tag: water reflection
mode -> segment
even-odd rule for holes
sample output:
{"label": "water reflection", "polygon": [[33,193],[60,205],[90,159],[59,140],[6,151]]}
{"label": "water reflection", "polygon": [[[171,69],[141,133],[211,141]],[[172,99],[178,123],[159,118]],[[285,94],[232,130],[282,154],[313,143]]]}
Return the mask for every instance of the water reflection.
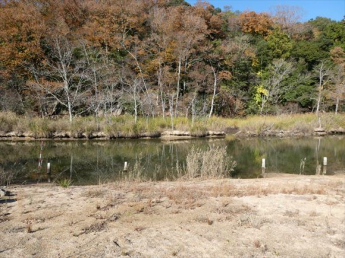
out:
{"label": "water reflection", "polygon": [[184,170],[186,157],[189,151],[193,147],[205,149],[212,145],[227,146],[228,154],[232,156],[237,163],[237,167],[231,176],[237,178],[252,178],[261,176],[261,159],[266,158],[266,173],[273,172],[303,174],[317,174],[321,172],[323,157],[328,157],[327,174],[345,170],[345,138],[341,136],[333,136],[321,138],[266,138],[234,139],[230,140],[222,139],[199,139],[184,141],[137,140],[91,141],[45,141],[43,146],[42,155],[43,160],[41,170],[38,165],[41,141],[16,142],[6,141],[0,141],[0,169],[8,173],[17,173],[17,182],[36,182],[49,180],[46,173],[46,164],[50,161],[52,179],[71,179],[76,184],[93,184],[116,180],[125,175],[123,171],[124,162],[128,162],[130,170],[136,165],[142,170],[142,176],[154,180],[172,179]]}

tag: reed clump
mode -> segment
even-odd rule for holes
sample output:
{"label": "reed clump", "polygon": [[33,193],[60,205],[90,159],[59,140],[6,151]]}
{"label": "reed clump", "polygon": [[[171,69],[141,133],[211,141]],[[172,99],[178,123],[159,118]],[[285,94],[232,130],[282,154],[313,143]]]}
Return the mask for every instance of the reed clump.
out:
{"label": "reed clump", "polygon": [[64,188],[67,188],[71,186],[73,182],[71,179],[62,179],[58,181],[57,180],[57,184],[60,186]]}
{"label": "reed clump", "polygon": [[127,171],[123,171],[123,179],[126,181],[135,182],[139,182],[148,181],[148,180],[145,174],[145,168],[142,164],[142,156],[141,153],[132,167],[129,163],[129,167]]}
{"label": "reed clump", "polygon": [[186,172],[184,176],[189,179],[196,178],[206,179],[211,178],[221,178],[230,176],[230,174],[236,166],[236,162],[232,158],[227,155],[226,147],[214,146],[210,146],[207,150],[203,150],[198,148],[192,148],[188,154],[186,160]]}
{"label": "reed clump", "polygon": [[9,186],[14,178],[16,178],[16,177],[18,173],[17,171],[10,170],[6,170],[2,167],[0,167],[0,186],[4,186],[5,185]]}

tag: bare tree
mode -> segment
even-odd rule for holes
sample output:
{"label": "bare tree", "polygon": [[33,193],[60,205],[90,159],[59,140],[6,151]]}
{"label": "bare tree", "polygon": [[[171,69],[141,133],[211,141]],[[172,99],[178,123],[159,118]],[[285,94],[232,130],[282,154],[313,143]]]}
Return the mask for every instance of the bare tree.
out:
{"label": "bare tree", "polygon": [[[74,56],[74,48],[66,38],[61,38],[55,37],[51,45],[51,54],[45,60],[43,69],[39,69],[35,67],[31,67],[31,72],[34,78],[35,79],[27,84],[38,92],[42,92],[50,96],[63,106],[67,108],[69,116],[69,121],[73,122],[74,108],[86,99],[86,95],[88,91],[84,86],[85,78],[85,68],[86,66],[84,60],[77,60]],[[81,111],[86,113],[86,110]]]}
{"label": "bare tree", "polygon": [[217,89],[217,85],[218,79],[216,71],[214,68],[215,67],[211,67],[214,78],[213,88],[213,92],[212,96],[211,105],[209,116],[209,118],[212,116],[214,107],[214,103]]}
{"label": "bare tree", "polygon": [[333,78],[335,86],[335,99],[336,105],[335,110],[335,114],[337,114],[339,109],[340,100],[343,100],[345,97],[344,98],[345,90],[345,69],[344,71],[345,66],[340,64],[336,66],[335,75]]}
{"label": "bare tree", "polygon": [[262,94],[262,98],[260,114],[262,114],[266,103],[269,102],[274,105],[277,104],[282,95],[286,92],[287,89],[292,87],[294,85],[284,85],[283,82],[294,70],[293,64],[282,59],[278,59],[273,61],[272,65],[270,66],[269,73],[268,77],[264,80],[263,84],[265,89],[267,90],[267,94]]}
{"label": "bare tree", "polygon": [[345,95],[345,54],[344,50],[340,47],[335,47],[330,51],[332,60],[336,65],[334,73],[333,79],[335,86],[335,97],[336,103],[335,114],[337,114],[339,109],[340,100],[344,100],[345,98],[344,93]]}
{"label": "bare tree", "polygon": [[283,30],[287,32],[290,36],[295,32],[297,28],[297,24],[303,17],[305,12],[304,9],[298,6],[282,5],[278,5],[273,7],[271,12],[274,20],[276,23],[280,24]]}
{"label": "bare tree", "polygon": [[[142,79],[137,77],[136,74],[131,71],[127,69],[122,71],[122,75],[120,81],[123,87],[122,88],[123,93],[127,93],[127,96],[129,96],[131,104],[133,105],[134,117],[135,123],[137,123],[139,113],[139,109],[142,104],[141,94],[145,92],[144,87],[142,83]],[[125,95],[121,97],[126,97]]]}
{"label": "bare tree", "polygon": [[329,65],[326,61],[322,61],[314,68],[314,72],[317,76],[319,82],[318,83],[317,91],[316,108],[316,114],[319,115],[320,108],[320,104],[322,99],[323,91],[325,85],[329,80],[331,72],[330,69]]}
{"label": "bare tree", "polygon": [[102,89],[100,89],[102,81],[101,83],[100,79],[101,75],[100,76],[101,71],[104,71],[107,67],[104,62],[100,62],[102,57],[99,52],[93,51],[91,49],[87,49],[87,46],[83,43],[82,45],[84,53],[85,58],[87,63],[88,71],[87,69],[86,77],[92,82],[94,94],[90,104],[92,106],[92,110],[96,116],[98,116],[99,110],[104,101],[102,97]]}

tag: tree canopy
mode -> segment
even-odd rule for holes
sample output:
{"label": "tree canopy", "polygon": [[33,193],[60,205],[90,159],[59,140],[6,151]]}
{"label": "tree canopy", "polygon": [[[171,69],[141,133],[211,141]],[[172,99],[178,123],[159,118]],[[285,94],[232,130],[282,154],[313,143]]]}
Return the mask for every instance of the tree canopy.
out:
{"label": "tree canopy", "polygon": [[[71,121],[75,115],[111,115],[127,113],[146,116],[208,116],[212,115],[235,116],[257,113],[303,112],[317,110],[341,112],[345,110],[344,60],[345,42],[345,21],[335,21],[321,16],[304,23],[299,21],[302,13],[300,9],[286,6],[276,6],[274,14],[250,12],[234,12],[228,7],[224,11],[200,0],[194,7],[183,0],[9,0],[0,3],[0,111],[11,111],[21,114],[30,113],[42,116],[69,115]],[[321,64],[326,64],[324,80],[321,84],[317,72]]]}

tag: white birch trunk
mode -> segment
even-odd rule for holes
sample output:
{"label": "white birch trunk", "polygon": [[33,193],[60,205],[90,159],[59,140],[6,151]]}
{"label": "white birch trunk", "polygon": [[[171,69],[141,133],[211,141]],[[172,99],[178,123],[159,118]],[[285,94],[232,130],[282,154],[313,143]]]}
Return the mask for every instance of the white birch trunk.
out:
{"label": "white birch trunk", "polygon": [[214,77],[214,86],[212,98],[211,103],[211,107],[209,115],[209,117],[210,119],[213,113],[214,105],[214,103],[216,94],[217,84],[217,75],[215,70],[212,66],[212,69]]}

